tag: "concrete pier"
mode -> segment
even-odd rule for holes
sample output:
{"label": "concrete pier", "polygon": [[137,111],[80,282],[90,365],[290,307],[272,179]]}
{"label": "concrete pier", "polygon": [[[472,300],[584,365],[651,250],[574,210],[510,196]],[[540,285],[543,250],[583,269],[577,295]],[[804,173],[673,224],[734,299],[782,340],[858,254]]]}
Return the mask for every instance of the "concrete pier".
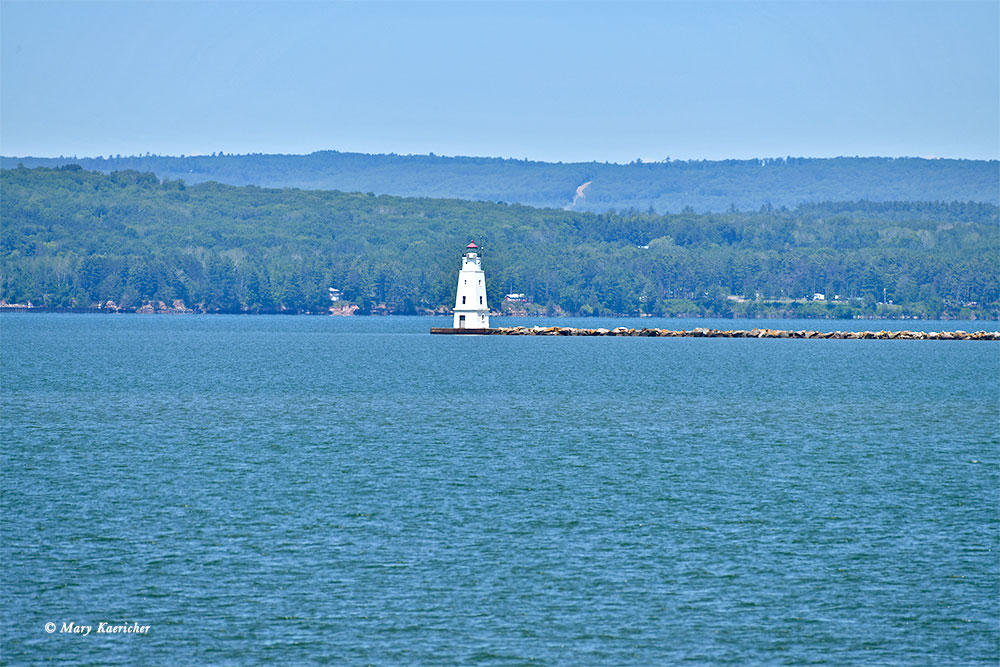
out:
{"label": "concrete pier", "polygon": [[448,328],[432,327],[430,331],[431,334],[464,335],[486,335],[495,334],[499,331],[498,329],[480,328]]}

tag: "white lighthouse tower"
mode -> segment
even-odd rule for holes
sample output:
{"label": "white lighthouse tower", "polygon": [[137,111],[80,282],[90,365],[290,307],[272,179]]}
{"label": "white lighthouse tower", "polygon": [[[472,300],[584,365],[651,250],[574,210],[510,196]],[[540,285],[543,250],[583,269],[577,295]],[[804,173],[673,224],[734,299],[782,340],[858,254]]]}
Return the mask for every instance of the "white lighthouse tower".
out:
{"label": "white lighthouse tower", "polygon": [[463,257],[461,270],[459,274],[453,325],[455,329],[489,329],[489,314],[486,295],[485,275],[482,269],[479,248],[473,241],[466,246]]}

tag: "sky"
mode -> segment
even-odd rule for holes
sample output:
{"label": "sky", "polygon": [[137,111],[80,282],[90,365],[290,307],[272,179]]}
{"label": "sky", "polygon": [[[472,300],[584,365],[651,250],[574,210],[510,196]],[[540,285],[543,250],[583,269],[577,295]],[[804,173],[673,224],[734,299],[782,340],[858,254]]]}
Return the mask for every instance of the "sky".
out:
{"label": "sky", "polygon": [[463,2],[57,2],[0,0],[0,153],[7,156],[91,156],[120,154],[303,153],[321,150],[380,153],[494,156],[565,162],[774,157],[907,156],[989,159],[1000,158],[1000,2]]}

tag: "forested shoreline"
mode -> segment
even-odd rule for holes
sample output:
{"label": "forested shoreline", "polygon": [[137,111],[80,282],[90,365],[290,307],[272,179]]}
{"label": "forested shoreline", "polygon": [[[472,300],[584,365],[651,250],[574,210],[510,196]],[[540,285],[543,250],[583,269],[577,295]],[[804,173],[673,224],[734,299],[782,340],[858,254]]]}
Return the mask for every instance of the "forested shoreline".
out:
{"label": "forested shoreline", "polygon": [[[600,214],[494,203],[205,183],[194,185],[132,170],[104,174],[70,167],[1,170],[3,228],[0,237],[0,302],[58,309],[75,309],[164,310],[224,313],[327,313],[334,304],[355,312],[412,314],[444,311],[452,305],[461,248],[472,238],[484,248],[490,303],[499,308],[508,292],[524,293],[530,302],[513,307],[551,314],[745,317],[896,317],[997,319],[1000,287],[995,261],[1000,254],[1000,213],[994,204],[969,202],[830,202],[714,214],[630,212]],[[339,290],[343,300],[331,304],[330,287]]]}

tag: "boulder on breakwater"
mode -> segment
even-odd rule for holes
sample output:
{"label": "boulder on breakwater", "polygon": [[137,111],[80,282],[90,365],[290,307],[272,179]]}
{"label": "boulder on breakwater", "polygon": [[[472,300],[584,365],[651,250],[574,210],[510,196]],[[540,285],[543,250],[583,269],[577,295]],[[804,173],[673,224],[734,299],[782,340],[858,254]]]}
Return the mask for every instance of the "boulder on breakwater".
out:
{"label": "boulder on breakwater", "polygon": [[599,328],[593,329],[562,327],[528,327],[518,326],[514,327],[501,327],[488,330],[488,335],[537,336],[612,336],[746,338],[838,339],[851,340],[1000,340],[1000,331],[979,331],[970,333],[963,331],[937,332],[905,331],[844,331],[825,332],[810,330],[780,330],[755,328],[750,330],[721,330],[698,327],[688,330],[674,330],[647,328],[639,329],[627,328],[622,326],[611,329]]}

